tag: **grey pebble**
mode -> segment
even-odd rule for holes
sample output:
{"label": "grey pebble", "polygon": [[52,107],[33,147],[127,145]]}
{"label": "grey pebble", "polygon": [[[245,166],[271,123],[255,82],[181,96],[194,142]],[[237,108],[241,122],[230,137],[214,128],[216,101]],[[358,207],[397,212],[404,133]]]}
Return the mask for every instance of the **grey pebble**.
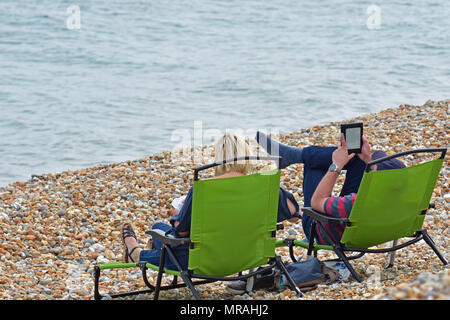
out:
{"label": "grey pebble", "polygon": [[50,284],[53,280],[50,278],[51,279],[47,278],[45,279],[41,279],[39,282],[39,284],[44,285],[44,286]]}

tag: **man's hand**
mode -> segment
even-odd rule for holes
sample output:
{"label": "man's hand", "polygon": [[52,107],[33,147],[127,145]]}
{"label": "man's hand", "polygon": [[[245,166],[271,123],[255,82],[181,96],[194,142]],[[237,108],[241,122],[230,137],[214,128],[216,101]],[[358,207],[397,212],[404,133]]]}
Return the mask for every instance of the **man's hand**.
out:
{"label": "man's hand", "polygon": [[[323,207],[326,200],[330,195],[332,191],[337,179],[339,175],[335,172],[328,171],[324,176],[318,185],[312,196],[311,201],[311,207],[315,210],[320,212],[324,212]],[[344,134],[342,132],[341,137],[341,143],[339,147],[334,151],[332,155],[332,159],[333,163],[337,165],[338,169],[341,170],[347,164],[349,160],[353,158],[355,154],[348,154],[348,150],[347,148]]]}
{"label": "man's hand", "polygon": [[362,140],[363,140],[362,149],[361,153],[359,154],[358,155],[362,161],[363,161],[367,164],[368,162],[372,161],[370,146],[366,138],[363,135]]}
{"label": "man's hand", "polygon": [[332,161],[338,166],[339,170],[343,170],[341,169],[353,158],[355,154],[348,154],[348,150],[347,148],[344,134],[342,132],[341,137],[341,145],[333,152],[332,157]]}

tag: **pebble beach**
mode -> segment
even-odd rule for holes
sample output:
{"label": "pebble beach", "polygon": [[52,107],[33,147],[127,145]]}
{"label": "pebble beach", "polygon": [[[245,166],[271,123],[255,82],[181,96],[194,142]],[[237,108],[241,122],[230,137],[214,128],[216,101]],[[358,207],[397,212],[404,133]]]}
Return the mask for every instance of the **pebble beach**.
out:
{"label": "pebble beach", "polygon": [[[30,176],[29,180],[10,184],[0,188],[0,300],[22,299],[43,300],[55,299],[84,300],[93,299],[94,284],[93,269],[96,264],[121,261],[123,249],[120,227],[127,220],[131,221],[143,248],[148,240],[144,233],[156,222],[169,222],[173,199],[186,194],[193,182],[193,164],[174,161],[174,152],[166,151],[140,159],[70,171]],[[299,298],[289,289],[282,292],[257,291],[249,294],[234,296],[225,290],[227,282],[218,282],[197,287],[202,299],[279,299],[283,300],[298,299],[315,300],[368,299],[420,299],[427,300],[450,299],[450,269],[444,266],[423,240],[397,252],[394,268],[385,269],[389,260],[388,254],[368,254],[351,262],[364,281],[359,283],[351,279],[329,285],[323,285]],[[402,105],[375,113],[362,115],[344,122],[363,122],[365,135],[371,144],[372,150],[384,150],[388,154],[420,148],[448,147],[450,143],[449,100],[429,101],[422,105]],[[431,200],[436,206],[428,211],[424,226],[445,258],[449,260],[450,157],[448,153]],[[310,145],[338,145],[340,121],[326,124],[298,130],[275,138],[283,143],[300,148]],[[146,289],[139,270],[137,268],[102,271],[100,290],[102,294]],[[303,202],[302,185],[303,165],[297,164],[282,170],[281,186],[293,193],[301,208]],[[305,238],[300,224],[284,223],[284,230],[277,231],[277,238]],[[160,299],[194,299],[189,289],[184,288],[160,293]],[[423,155],[402,158],[408,166],[431,158]],[[291,262],[287,248],[277,248],[284,262]],[[319,251],[318,259],[324,260],[336,258],[333,253]],[[154,295],[141,295],[121,299],[152,299]],[[296,247],[295,253],[299,259],[306,254],[306,250]],[[212,154],[212,146],[203,146],[203,154]],[[268,163],[257,169],[271,169],[275,164]],[[149,279],[155,281],[157,272],[149,271]],[[341,174],[335,192],[342,186],[343,178]],[[171,277],[163,277],[163,283],[171,281]],[[211,158],[201,161],[209,162]]]}

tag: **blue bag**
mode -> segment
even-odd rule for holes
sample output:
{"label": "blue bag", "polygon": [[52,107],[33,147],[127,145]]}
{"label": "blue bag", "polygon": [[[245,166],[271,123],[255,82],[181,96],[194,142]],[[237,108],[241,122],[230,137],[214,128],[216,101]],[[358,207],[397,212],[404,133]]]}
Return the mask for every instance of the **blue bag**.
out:
{"label": "blue bag", "polygon": [[303,288],[302,291],[315,289],[319,283],[329,284],[339,279],[339,273],[332,269],[327,267],[316,258],[312,258],[313,259],[299,261],[285,266],[294,281],[299,288]]}

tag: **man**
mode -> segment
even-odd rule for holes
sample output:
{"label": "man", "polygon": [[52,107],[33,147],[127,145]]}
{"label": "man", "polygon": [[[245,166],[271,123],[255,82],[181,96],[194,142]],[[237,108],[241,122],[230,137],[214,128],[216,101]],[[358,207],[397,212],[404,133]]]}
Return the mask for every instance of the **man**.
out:
{"label": "man", "polygon": [[[282,169],[294,163],[304,163],[303,191],[305,208],[310,206],[315,210],[328,215],[340,218],[345,218],[349,217],[367,163],[387,155],[382,151],[377,151],[372,154],[367,139],[363,136],[362,152],[358,154],[348,154],[344,134],[341,135],[341,144],[337,147],[309,146],[302,149],[292,147],[278,143],[260,132],[257,132],[256,139],[271,155],[276,152],[283,158]],[[406,167],[399,159],[391,159],[373,166],[372,170],[383,170],[401,168]],[[345,226],[325,224],[325,228],[331,233],[333,242],[339,243]],[[346,170],[346,176],[339,197],[330,196],[339,175],[342,170]],[[309,216],[303,215],[302,220],[303,231],[308,239],[312,222]],[[322,237],[319,228],[317,228],[316,241],[321,244],[327,244]]]}

